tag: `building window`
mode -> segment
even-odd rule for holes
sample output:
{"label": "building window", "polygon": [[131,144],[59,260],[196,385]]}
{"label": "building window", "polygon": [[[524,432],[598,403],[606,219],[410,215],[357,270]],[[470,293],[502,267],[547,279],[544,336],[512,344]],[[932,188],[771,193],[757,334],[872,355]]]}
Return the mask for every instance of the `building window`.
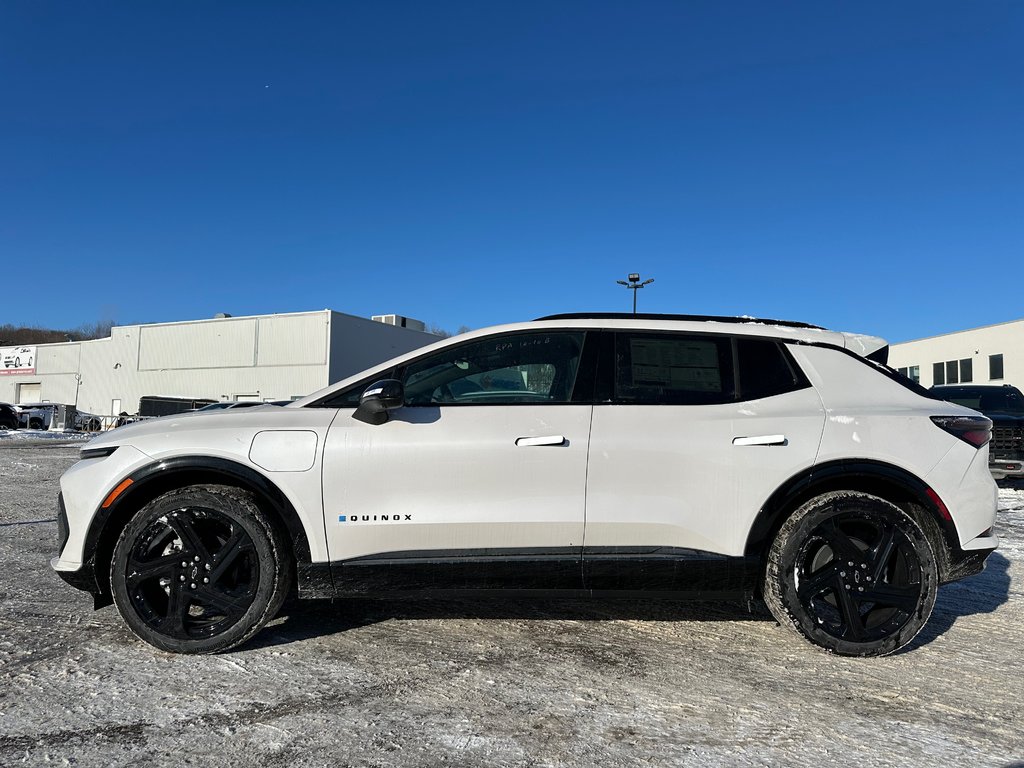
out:
{"label": "building window", "polygon": [[959,361],[960,367],[960,383],[969,383],[973,381],[973,372],[972,359],[962,359]]}
{"label": "building window", "polygon": [[912,380],[917,383],[920,383],[920,366],[909,366],[898,368],[898,373]]}
{"label": "building window", "polygon": [[958,366],[957,361],[948,361],[945,363],[946,377],[946,384],[955,384],[959,383],[958,372]]}
{"label": "building window", "polygon": [[944,363],[933,363],[933,385],[943,385],[946,383],[945,378],[945,367]]}
{"label": "building window", "polygon": [[989,355],[989,376],[990,380],[996,380],[1004,378],[1003,361],[1003,355],[1001,354]]}

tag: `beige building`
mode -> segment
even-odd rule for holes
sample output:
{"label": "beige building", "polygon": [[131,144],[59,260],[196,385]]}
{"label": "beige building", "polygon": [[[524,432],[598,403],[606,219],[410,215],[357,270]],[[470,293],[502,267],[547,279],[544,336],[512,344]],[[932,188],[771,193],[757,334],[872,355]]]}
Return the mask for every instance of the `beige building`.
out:
{"label": "beige building", "polygon": [[44,402],[75,404],[79,410],[98,415],[137,414],[142,396],[201,398],[221,401],[294,399],[310,393],[379,362],[438,340],[437,336],[391,322],[378,322],[329,310],[114,327],[109,338],[32,346],[34,361],[0,371],[0,401],[22,404]]}
{"label": "beige building", "polygon": [[963,383],[1024,386],[1024,320],[1017,320],[895,344],[890,347],[889,365],[927,388],[937,384],[959,384]]}

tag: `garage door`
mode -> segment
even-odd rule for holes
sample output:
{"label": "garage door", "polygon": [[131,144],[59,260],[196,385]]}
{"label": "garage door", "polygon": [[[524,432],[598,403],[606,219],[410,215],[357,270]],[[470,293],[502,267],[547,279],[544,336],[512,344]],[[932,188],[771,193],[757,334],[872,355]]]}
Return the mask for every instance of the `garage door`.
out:
{"label": "garage door", "polygon": [[34,383],[30,384],[17,384],[17,398],[18,404],[29,403],[37,403],[41,401],[41,383]]}

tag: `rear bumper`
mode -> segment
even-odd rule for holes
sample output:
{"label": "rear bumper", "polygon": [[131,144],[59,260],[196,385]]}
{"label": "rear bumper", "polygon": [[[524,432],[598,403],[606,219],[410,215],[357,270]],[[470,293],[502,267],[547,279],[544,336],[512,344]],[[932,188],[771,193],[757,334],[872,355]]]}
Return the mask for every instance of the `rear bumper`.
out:
{"label": "rear bumper", "polygon": [[949,565],[942,583],[950,583],[979,573],[984,570],[986,559],[993,553],[993,549],[966,551],[954,554],[950,558]]}
{"label": "rear bumper", "polygon": [[999,541],[991,529],[981,535],[948,552],[948,558],[942,583],[950,583],[977,574],[984,570],[986,559],[997,549]]}

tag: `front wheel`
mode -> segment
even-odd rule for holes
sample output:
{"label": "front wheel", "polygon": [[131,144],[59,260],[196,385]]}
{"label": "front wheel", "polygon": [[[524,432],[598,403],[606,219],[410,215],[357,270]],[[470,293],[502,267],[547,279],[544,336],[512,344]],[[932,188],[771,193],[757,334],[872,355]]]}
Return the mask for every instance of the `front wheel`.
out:
{"label": "front wheel", "polygon": [[769,552],[764,585],[764,600],[777,620],[828,651],[845,656],[882,656],[893,652],[910,642],[926,624],[934,607],[939,582],[935,552],[919,525],[905,512],[883,499],[864,493],[832,492],[808,501],[783,523]]}
{"label": "front wheel", "polygon": [[277,613],[289,590],[291,573],[288,551],[276,529],[248,492],[233,487],[207,485],[187,487],[166,493],[146,505],[131,520],[118,538],[111,563],[110,580],[115,605],[131,630],[143,640],[163,650],[181,653],[212,653],[232,648],[250,639]]}

